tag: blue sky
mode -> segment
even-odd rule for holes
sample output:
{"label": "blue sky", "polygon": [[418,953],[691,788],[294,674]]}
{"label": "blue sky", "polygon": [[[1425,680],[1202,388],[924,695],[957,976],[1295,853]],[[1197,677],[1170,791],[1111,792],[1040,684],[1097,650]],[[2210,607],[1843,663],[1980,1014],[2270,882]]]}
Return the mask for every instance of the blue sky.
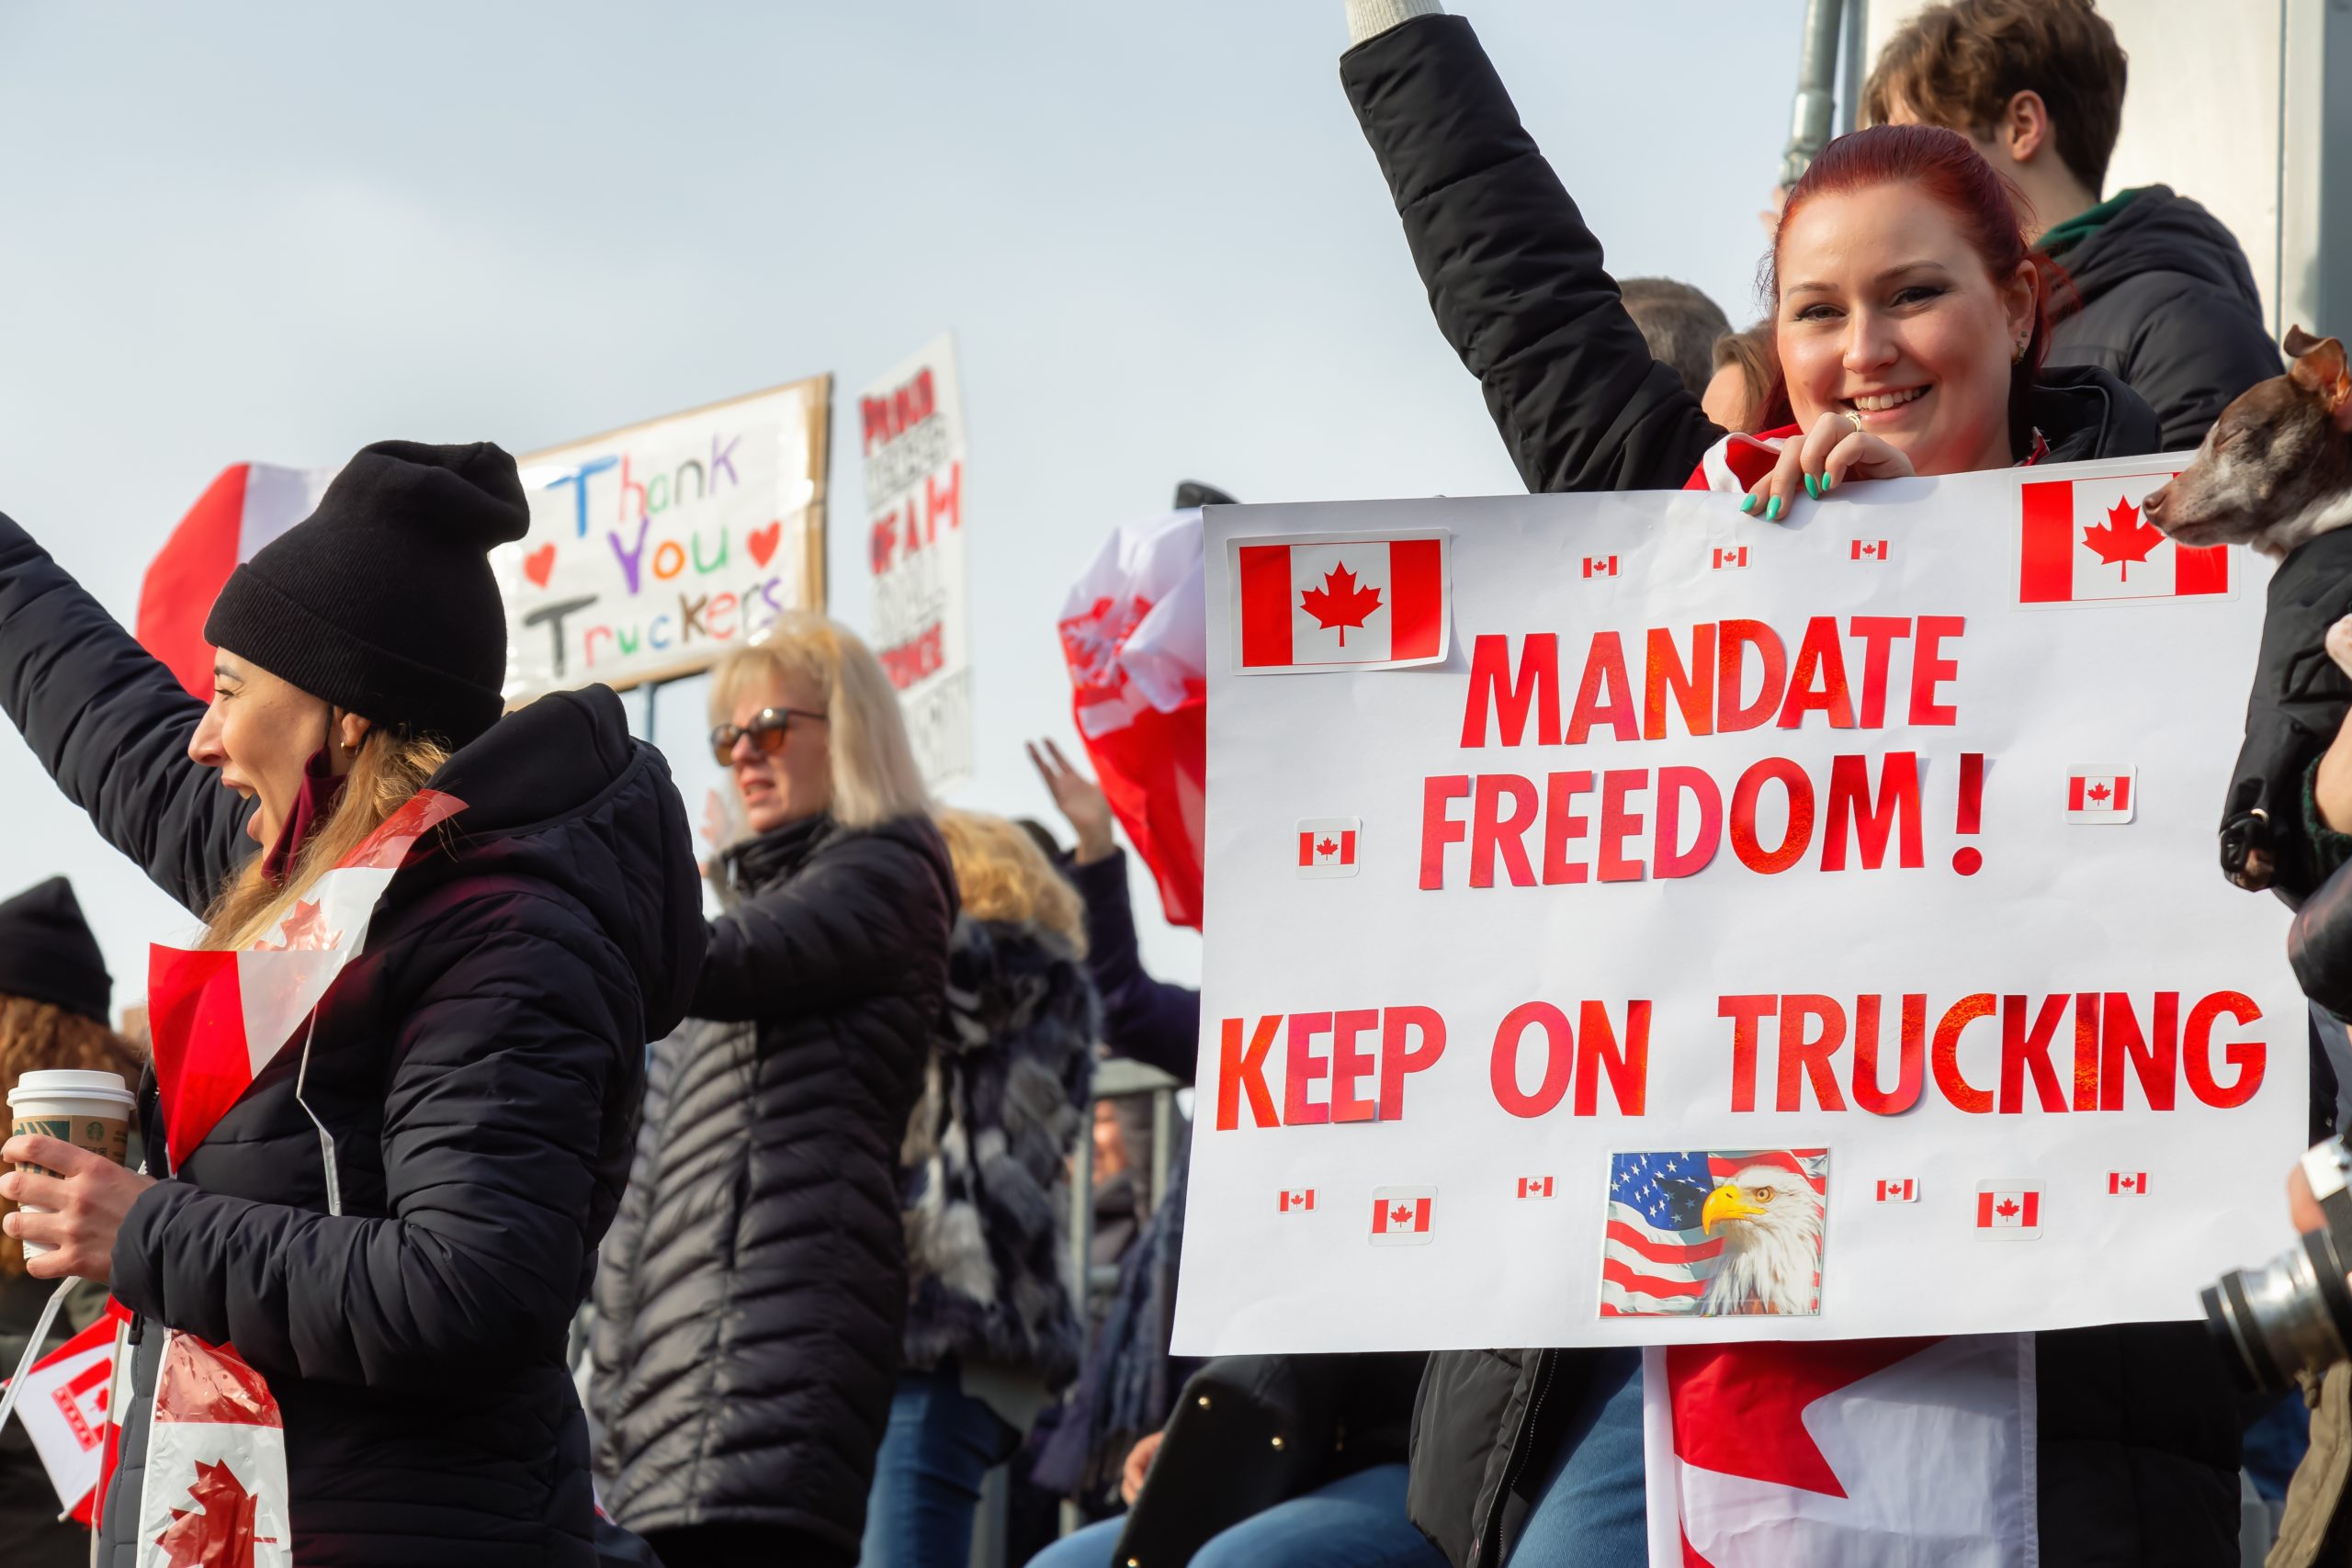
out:
{"label": "blue sky", "polygon": [[[1116,522],[1163,509],[1175,479],[1197,476],[1253,502],[1510,491],[1518,488],[1476,391],[1432,326],[1387,196],[1336,81],[1344,28],[1340,0],[1195,0],[1192,5],[947,4],[408,5],[396,8],[230,4],[8,6],[0,27],[0,502],[127,623],[147,559],[216,471],[232,461],[331,464],[374,438],[494,439],[519,452],[823,370],[853,390],[946,328],[956,332],[968,414],[978,776],[956,803],[1051,818],[1019,741],[1070,730],[1053,621],[1065,586]],[[1787,133],[1802,0],[1491,0],[1464,6],[1620,274],[1668,273],[1707,288],[1738,321],[1753,314],[1760,207]],[[62,802],[13,733],[0,733],[0,894],[65,871],[99,926],[122,1003],[142,993],[147,942],[185,936],[190,923]],[[865,616],[854,425],[836,394],[832,609],[854,626]],[[1147,919],[1147,956],[1174,978],[1198,975],[1198,941]]]}

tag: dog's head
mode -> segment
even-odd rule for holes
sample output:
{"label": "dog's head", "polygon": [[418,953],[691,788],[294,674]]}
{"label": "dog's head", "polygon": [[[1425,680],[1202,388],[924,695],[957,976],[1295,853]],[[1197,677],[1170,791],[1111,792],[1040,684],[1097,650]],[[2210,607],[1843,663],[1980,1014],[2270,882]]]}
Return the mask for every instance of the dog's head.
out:
{"label": "dog's head", "polygon": [[2143,502],[2143,518],[2183,546],[2245,544],[2277,558],[2310,538],[2352,521],[2352,376],[2343,344],[2336,338],[2312,339],[2299,327],[2290,330],[2284,344],[2293,361],[2288,374],[2256,384],[2231,403],[2211,428],[2190,466]]}

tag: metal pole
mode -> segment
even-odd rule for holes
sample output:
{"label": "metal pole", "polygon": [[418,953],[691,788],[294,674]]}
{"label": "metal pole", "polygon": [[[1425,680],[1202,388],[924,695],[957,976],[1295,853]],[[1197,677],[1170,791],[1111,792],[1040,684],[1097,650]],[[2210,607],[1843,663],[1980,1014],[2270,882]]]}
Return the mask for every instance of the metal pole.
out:
{"label": "metal pole", "polygon": [[1840,73],[1840,90],[1836,120],[1838,135],[1861,128],[1861,103],[1868,67],[1866,59],[1868,0],[1846,0],[1842,69]]}
{"label": "metal pole", "polygon": [[1784,153],[1780,183],[1784,187],[1792,186],[1829,139],[1833,118],[1843,0],[1808,0],[1804,27],[1798,88],[1793,104],[1791,140]]}

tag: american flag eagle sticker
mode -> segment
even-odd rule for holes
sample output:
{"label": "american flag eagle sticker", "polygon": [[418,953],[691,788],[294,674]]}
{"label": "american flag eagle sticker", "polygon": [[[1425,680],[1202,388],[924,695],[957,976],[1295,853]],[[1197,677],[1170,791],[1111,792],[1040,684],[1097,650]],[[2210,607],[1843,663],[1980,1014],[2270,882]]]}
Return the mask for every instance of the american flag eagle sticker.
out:
{"label": "american flag eagle sticker", "polygon": [[2038,1182],[2005,1179],[1979,1183],[1974,1229],[1981,1239],[2004,1240],[2027,1239],[2039,1236],[2041,1188]]}
{"label": "american flag eagle sticker", "polygon": [[2132,764],[2079,764],[2069,769],[2066,788],[2065,818],[2070,824],[2119,825],[2132,821],[2136,806],[2136,769]]}
{"label": "american flag eagle sticker", "polygon": [[1304,878],[1351,877],[1357,874],[1361,818],[1348,818],[1300,819],[1297,823],[1295,863],[1297,874]]}
{"label": "american flag eagle sticker", "polygon": [[1434,1186],[1388,1186],[1374,1188],[1370,1240],[1374,1246],[1427,1245],[1432,1240],[1433,1209],[1437,1190]]}
{"label": "american flag eagle sticker", "polygon": [[1829,1171],[1829,1153],[1824,1148],[1646,1151],[1611,1155],[1601,1261],[1600,1316],[1817,1314],[1820,1309],[1822,1250]]}

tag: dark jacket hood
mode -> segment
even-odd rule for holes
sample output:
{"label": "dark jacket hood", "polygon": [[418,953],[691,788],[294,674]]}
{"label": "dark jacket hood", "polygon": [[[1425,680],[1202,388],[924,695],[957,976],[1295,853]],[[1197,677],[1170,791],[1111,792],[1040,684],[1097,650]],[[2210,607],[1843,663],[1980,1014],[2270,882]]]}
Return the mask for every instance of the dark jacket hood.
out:
{"label": "dark jacket hood", "polygon": [[598,685],[549,694],[502,718],[450,759],[427,784],[465,802],[465,810],[448,823],[450,853],[407,872],[395,889],[413,898],[446,883],[484,876],[546,883],[578,904],[628,958],[639,983],[649,1039],[665,1034],[684,1019],[707,942],[695,852],[683,801],[658,750],[629,735],[624,707],[611,688]]}
{"label": "dark jacket hood", "polygon": [[2158,418],[2149,404],[2113,374],[2090,365],[2045,367],[2028,402],[2033,423],[2050,446],[2044,462],[2058,463],[2156,453],[2164,448]]}
{"label": "dark jacket hood", "polygon": [[[2257,288],[2245,256],[2233,233],[2197,202],[2160,184],[2144,188],[2118,213],[2053,258],[2068,277],[2084,308],[2131,278],[2155,272],[2180,274],[2235,294],[2259,315],[2262,308]],[[2065,286],[2058,288],[2056,305],[2061,313],[2073,314]]]}

